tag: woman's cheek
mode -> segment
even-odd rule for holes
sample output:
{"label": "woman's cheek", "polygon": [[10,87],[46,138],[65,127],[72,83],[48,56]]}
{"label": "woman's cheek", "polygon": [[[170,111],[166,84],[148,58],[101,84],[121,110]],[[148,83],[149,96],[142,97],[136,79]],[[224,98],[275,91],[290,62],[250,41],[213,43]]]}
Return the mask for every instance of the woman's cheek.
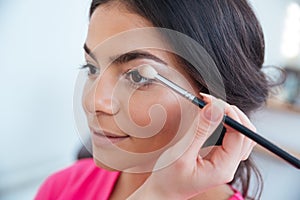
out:
{"label": "woman's cheek", "polygon": [[161,126],[161,131],[168,131],[172,130],[172,132],[176,131],[177,126],[180,124],[181,116],[181,112],[180,103],[177,95],[170,91],[165,88],[161,88],[161,89],[154,92],[136,91],[132,96],[129,102],[129,114],[133,122],[137,125],[143,127],[150,125],[150,124],[154,122],[150,119],[153,118],[160,119],[160,122],[164,121],[163,126],[159,123],[160,124],[152,124],[155,126]]}
{"label": "woman's cheek", "polygon": [[89,79],[85,82],[81,97],[82,99],[82,106],[86,115],[88,116],[88,113],[92,113],[95,109],[95,104],[94,106],[95,98],[94,92],[95,94],[95,92],[92,87],[93,87],[93,85],[94,81]]}

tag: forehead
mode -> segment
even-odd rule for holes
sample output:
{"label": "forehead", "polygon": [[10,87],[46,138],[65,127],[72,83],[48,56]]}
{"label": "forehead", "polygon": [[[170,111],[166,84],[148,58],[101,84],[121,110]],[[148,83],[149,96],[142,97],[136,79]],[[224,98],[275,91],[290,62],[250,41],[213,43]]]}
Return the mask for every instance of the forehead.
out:
{"label": "forehead", "polygon": [[[117,5],[105,5],[98,6],[91,17],[86,41],[86,45],[97,58],[97,62],[103,63],[104,67],[108,63],[110,63],[108,58],[113,57],[117,55],[121,55],[125,52],[139,50],[143,49],[155,55],[159,58],[167,63],[170,67],[174,68],[190,80],[191,78],[183,68],[177,65],[177,60],[172,52],[173,52],[167,41],[163,39],[161,32],[157,31],[157,29],[153,27],[152,23],[139,15],[129,11],[123,6],[119,4]],[[144,28],[146,28],[144,32]]]}
{"label": "forehead", "polygon": [[162,42],[162,37],[155,27],[147,20],[140,16],[127,10],[124,6],[112,4],[113,5],[105,5],[98,6],[91,17],[85,47],[86,52],[91,54],[96,62],[105,66],[110,63],[111,58],[119,56],[128,52],[139,50],[150,52],[155,54],[163,60],[164,60],[168,63],[173,62],[173,57],[168,52],[163,50],[169,49],[167,42]]}
{"label": "forehead", "polygon": [[86,45],[92,50],[99,44],[112,37],[120,33],[127,31],[133,30],[139,28],[152,27],[152,25],[149,21],[138,15],[129,11],[123,6],[120,4],[115,4],[109,5],[103,4],[105,5],[98,6],[95,10],[91,17],[86,41]]}

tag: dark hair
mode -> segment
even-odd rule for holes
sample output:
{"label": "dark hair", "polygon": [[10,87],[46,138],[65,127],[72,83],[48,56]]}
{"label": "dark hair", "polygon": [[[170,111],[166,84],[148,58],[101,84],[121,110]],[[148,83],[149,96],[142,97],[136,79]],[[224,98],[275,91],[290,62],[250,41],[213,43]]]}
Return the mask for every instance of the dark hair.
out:
{"label": "dark hair", "polygon": [[[251,112],[260,107],[264,104],[268,96],[269,90],[269,84],[264,74],[261,70],[264,60],[264,53],[265,47],[262,29],[252,9],[246,0],[125,0],[120,1],[128,10],[138,14],[151,22],[156,27],[166,28],[180,32],[190,37],[199,43],[208,53],[215,63],[222,77],[225,88],[227,102],[238,107],[249,116]],[[241,187],[241,192],[245,198],[249,196],[250,178],[253,172],[257,180],[259,187],[257,187],[256,195],[260,196],[262,185],[262,179],[260,174],[250,157],[248,160],[241,162],[232,182],[229,184],[235,184]],[[196,66],[192,66],[186,61],[181,59],[190,75],[200,84],[204,86],[206,85],[200,75]],[[115,0],[93,0],[90,9],[90,16],[98,6]],[[186,53],[192,53],[187,47]]]}

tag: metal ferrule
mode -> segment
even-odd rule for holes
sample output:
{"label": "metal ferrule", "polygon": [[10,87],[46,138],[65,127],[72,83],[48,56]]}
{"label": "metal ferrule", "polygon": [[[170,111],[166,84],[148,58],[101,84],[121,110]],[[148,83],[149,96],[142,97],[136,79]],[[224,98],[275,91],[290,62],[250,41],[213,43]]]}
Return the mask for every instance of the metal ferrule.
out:
{"label": "metal ferrule", "polygon": [[155,77],[156,79],[179,94],[185,98],[191,101],[196,97],[184,89],[177,85],[171,81],[158,74]]}

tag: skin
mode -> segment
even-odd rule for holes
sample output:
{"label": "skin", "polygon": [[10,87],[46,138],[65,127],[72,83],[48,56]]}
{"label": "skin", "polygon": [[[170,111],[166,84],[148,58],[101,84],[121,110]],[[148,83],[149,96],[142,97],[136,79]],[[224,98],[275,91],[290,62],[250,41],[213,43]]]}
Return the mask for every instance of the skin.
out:
{"label": "skin", "polygon": [[[124,75],[141,64],[153,64],[158,72],[163,74],[171,69],[159,64],[153,59],[143,58],[135,59],[125,63],[113,63],[106,68],[100,66],[94,56],[86,54],[87,62],[97,66],[101,72],[98,76],[90,76],[86,83],[83,96],[83,105],[88,121],[89,126],[94,130],[104,130],[115,135],[129,137],[113,145],[128,152],[141,153],[158,152],[149,159],[134,160],[121,167],[126,170],[134,165],[146,165],[152,167],[156,165],[157,159],[161,160],[166,156],[171,157],[161,148],[173,146],[172,138],[177,141],[186,135],[193,139],[183,156],[172,165],[154,173],[142,173],[138,174],[122,172],[112,194],[110,199],[138,199],[142,196],[154,199],[193,199],[227,199],[233,194],[228,185],[223,183],[228,182],[238,165],[239,161],[247,158],[255,144],[228,127],[228,132],[224,139],[225,143],[222,147],[214,149],[203,158],[199,158],[198,154],[203,143],[208,136],[220,122],[224,113],[239,121],[254,130],[254,127],[240,110],[225,103],[208,96],[203,96],[208,105],[201,111],[192,108],[191,104],[179,97],[168,89],[157,84],[152,84],[138,88],[130,88],[130,77]],[[86,43],[87,47],[92,50],[100,44],[115,35],[133,29],[153,26],[150,22],[139,16],[128,11],[120,4],[99,5],[91,17]],[[138,126],[146,126],[151,123],[148,112],[154,104],[162,104],[166,114],[166,120],[161,130],[155,135],[144,138],[133,136],[120,128],[114,119],[123,112]],[[159,50],[145,49],[143,50],[156,56],[182,75],[186,81],[174,79],[182,86],[190,91],[199,92],[194,82],[181,67],[177,65],[175,58],[169,53]],[[108,147],[103,147],[96,137],[92,137],[93,143],[93,149],[96,165],[109,170],[116,170],[96,157],[101,154],[109,155],[113,151]],[[189,120],[184,123],[183,133],[179,133],[180,138],[177,138],[178,127],[181,117],[186,114],[177,107],[182,107],[191,118],[200,117],[199,121]],[[122,91],[132,91],[128,105],[122,97]],[[204,112],[213,109],[215,115],[210,115],[214,123],[204,118]],[[228,176],[217,176],[215,181],[210,174],[220,175],[221,171]],[[188,129],[192,123],[197,125],[197,131]],[[195,170],[202,172],[200,177],[195,176]],[[122,83],[118,91],[114,91],[118,83]],[[188,166],[178,172],[178,166]],[[232,149],[231,144],[236,147]],[[174,177],[174,173],[179,175]],[[181,191],[177,195],[176,191]],[[207,162],[210,162],[209,168]]]}
{"label": "skin", "polygon": [[[83,98],[83,105],[88,121],[90,128],[96,130],[102,130],[120,136],[126,136],[131,134],[119,128],[116,119],[120,119],[122,124],[122,120],[121,112],[129,111],[124,118],[131,118],[134,124],[144,127],[151,123],[151,120],[148,113],[152,106],[158,104],[163,107],[167,117],[163,127],[158,133],[151,137],[143,138],[137,137],[131,137],[116,144],[117,147],[128,152],[143,153],[154,152],[174,143],[172,141],[178,131],[180,121],[184,114],[180,108],[187,111],[192,120],[197,113],[197,109],[189,103],[167,88],[157,84],[142,86],[138,89],[131,86],[134,81],[130,80],[132,77],[126,78],[125,73],[143,64],[151,64],[160,73],[170,75],[170,67],[166,66],[172,66],[174,70],[183,75],[181,80],[176,74],[170,76],[176,77],[176,83],[186,88],[190,91],[197,91],[196,87],[190,86],[190,82],[193,82],[186,72],[176,65],[175,61],[171,54],[161,50],[144,49],[142,50],[150,53],[163,61],[167,65],[162,65],[153,59],[143,58],[135,59],[125,63],[113,63],[107,67],[101,67],[90,55],[86,54],[86,61],[96,66],[102,74],[96,76],[90,76],[86,83]],[[86,46],[90,49],[96,49],[92,52],[100,57],[97,53],[97,46],[113,36],[128,30],[146,27],[151,27],[150,23],[137,15],[126,12],[122,8],[104,5],[98,8],[91,18],[86,42]],[[96,140],[93,140],[95,154],[100,154],[105,150]],[[127,98],[124,99],[124,91],[128,93],[132,92],[128,105],[126,104]],[[99,166],[112,170],[97,159],[96,162]],[[189,120],[185,122],[187,127],[193,122]],[[144,130],[141,137],[147,136],[147,131]],[[161,118],[160,113],[157,113],[157,117],[152,118]],[[121,83],[121,89],[116,85]],[[130,161],[134,166],[135,161]],[[109,55],[109,57],[115,57],[115,55]],[[123,43],[122,46],[128,45]],[[129,126],[125,121],[126,126]],[[151,130],[148,131],[151,135]]]}

